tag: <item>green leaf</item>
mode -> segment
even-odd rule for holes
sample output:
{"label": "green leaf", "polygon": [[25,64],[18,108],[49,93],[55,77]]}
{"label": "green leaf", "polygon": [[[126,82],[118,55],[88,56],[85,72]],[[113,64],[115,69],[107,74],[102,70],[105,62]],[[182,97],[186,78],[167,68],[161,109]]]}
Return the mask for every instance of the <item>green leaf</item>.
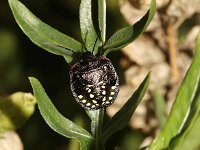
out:
{"label": "green leaf", "polygon": [[165,111],[166,106],[165,103],[164,97],[163,97],[158,89],[156,89],[153,93],[154,103],[155,113],[158,120],[158,123],[161,130],[165,124],[167,119]]}
{"label": "green leaf", "polygon": [[91,123],[91,132],[94,137],[95,134],[96,120],[97,117],[98,119],[99,115],[97,110],[86,110],[87,115],[90,117]]}
{"label": "green leaf", "polygon": [[150,73],[149,73],[141,84],[138,88],[134,93],[132,96],[124,105],[111,119],[105,127],[105,130],[102,135],[101,139],[104,143],[115,131],[119,130],[127,125],[134,112],[142,99],[147,89],[149,83],[150,77]]}
{"label": "green leaf", "polygon": [[32,94],[30,93],[17,92],[7,97],[0,99],[0,134],[4,132],[18,129],[22,127],[33,113],[34,113],[36,101]]}
{"label": "green leaf", "polygon": [[51,101],[45,92],[45,91],[40,83],[36,78],[30,77],[29,79],[31,83],[33,89],[34,95],[36,98],[40,112],[46,122],[53,130],[62,135],[69,138],[74,138],[78,139],[83,147],[87,147],[92,141],[92,137],[91,134],[81,127],[78,126],[70,120],[66,118],[61,114],[60,114]]}
{"label": "green leaf", "polygon": [[95,11],[97,10],[94,10],[93,5],[94,7],[96,3],[95,3],[96,1],[93,2],[93,0],[81,0],[79,16],[80,16],[80,25],[82,38],[85,44],[86,49],[91,52],[94,50],[93,54],[97,54],[99,45],[101,44],[102,45],[99,40],[97,29],[95,27],[95,22],[93,20],[93,15],[95,15]]}
{"label": "green leaf", "polygon": [[96,116],[96,111],[90,110],[86,110],[86,112],[90,119],[93,120]]}
{"label": "green leaf", "polygon": [[[22,3],[17,0],[8,0],[10,6],[14,16],[18,24],[23,31],[30,39],[35,44],[51,53],[59,55],[64,56],[67,62],[70,63],[74,60],[73,59],[74,52],[82,52],[83,48],[82,44],[72,38],[68,36],[63,34],[55,29],[44,23],[40,20],[27,9]],[[70,51],[66,49],[70,49],[72,51]]]}
{"label": "green leaf", "polygon": [[99,141],[100,134],[101,136],[103,122],[104,118],[104,115],[105,109],[103,108],[96,110],[88,110],[86,111],[91,120],[91,131],[94,138],[95,136],[95,140],[93,145],[94,147],[92,148],[97,150],[98,149],[103,150],[105,149],[100,140]]}
{"label": "green leaf", "polygon": [[126,27],[118,31],[110,37],[104,46],[105,51],[104,55],[106,55],[110,52],[115,50],[119,50],[119,49],[124,47],[135,40],[138,36],[142,34],[149,24],[153,18],[154,14],[155,14],[156,6],[156,0],[151,0],[151,3],[149,11],[137,22],[131,26]]}
{"label": "green leaf", "polygon": [[151,150],[160,149],[164,149],[168,147],[171,140],[181,132],[185,124],[189,118],[190,111],[193,111],[191,107],[194,102],[195,98],[195,93],[196,93],[198,89],[198,85],[200,81],[200,35],[199,33],[197,40],[196,51],[194,55],[192,63],[186,75],[183,80],[178,92],[174,103],[170,114],[166,123],[164,127],[159,134],[154,140],[151,144],[149,149]]}
{"label": "green leaf", "polygon": [[199,131],[200,117],[200,113],[199,113],[196,119],[193,124],[192,123],[190,127],[188,127],[188,128],[184,134],[183,137],[183,139],[180,139],[184,141],[181,141],[182,145],[180,145],[180,149],[178,150],[182,149],[183,150],[197,150],[199,148],[200,144],[200,139],[199,141],[200,137]]}
{"label": "green leaf", "polygon": [[104,44],[106,37],[106,0],[98,0],[98,4],[99,8],[98,11],[99,25],[101,35],[102,41],[103,45]]}
{"label": "green leaf", "polygon": [[105,150],[105,148],[102,143],[100,139],[101,134],[102,132],[102,128],[103,124],[104,116],[105,109],[103,108],[101,109],[95,110],[95,114],[96,114],[91,123],[91,129],[93,132],[93,134],[95,138],[95,150]]}
{"label": "green leaf", "polygon": [[[76,139],[70,139],[67,147],[66,150],[79,150],[80,144],[80,142]],[[86,126],[85,122],[84,117],[83,117],[80,115],[77,116],[76,115],[74,119],[73,117],[73,122],[78,125],[82,126]],[[88,148],[88,144],[85,144],[83,148],[83,145],[81,145],[81,150],[87,150]]]}
{"label": "green leaf", "polygon": [[199,81],[198,88],[194,97],[194,100],[192,104],[190,110],[191,108],[189,115],[188,115],[186,123],[185,123],[183,128],[179,134],[174,138],[171,140],[169,148],[175,150],[180,150],[178,149],[184,150],[188,150],[188,149],[192,150],[197,148],[200,144],[200,140],[199,142],[200,136],[199,132],[200,114],[200,83]]}

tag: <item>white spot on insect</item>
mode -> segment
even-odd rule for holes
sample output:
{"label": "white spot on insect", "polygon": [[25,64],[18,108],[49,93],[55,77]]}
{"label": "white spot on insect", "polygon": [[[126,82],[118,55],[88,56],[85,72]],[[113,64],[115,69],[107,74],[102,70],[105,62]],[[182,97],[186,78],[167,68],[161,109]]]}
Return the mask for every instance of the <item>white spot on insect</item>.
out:
{"label": "white spot on insect", "polygon": [[86,89],[87,90],[89,90],[88,86]]}
{"label": "white spot on insect", "polygon": [[100,87],[103,89],[105,89],[105,86],[103,85]]}
{"label": "white spot on insect", "polygon": [[116,92],[111,92],[110,95],[114,95],[115,93]]}
{"label": "white spot on insect", "polygon": [[93,85],[87,85],[87,87],[93,87]]}
{"label": "white spot on insect", "polygon": [[86,102],[85,98],[83,101],[82,99],[82,103],[86,103]]}
{"label": "white spot on insect", "polygon": [[103,81],[101,81],[96,84],[98,85],[103,84]]}
{"label": "white spot on insect", "polygon": [[92,101],[95,105],[97,102],[96,100],[92,100]]}
{"label": "white spot on insect", "polygon": [[106,101],[106,97],[103,97],[102,101]]}
{"label": "white spot on insect", "polygon": [[97,106],[93,105],[90,107],[94,108]]}
{"label": "white spot on insect", "polygon": [[91,91],[91,89],[86,90],[88,91],[89,94]]}
{"label": "white spot on insect", "polygon": [[114,86],[112,86],[111,89],[113,90],[117,87]]}
{"label": "white spot on insect", "polygon": [[79,95],[78,98],[81,99],[84,97],[81,95]]}
{"label": "white spot on insect", "polygon": [[99,106],[99,104],[94,104],[97,106]]}
{"label": "white spot on insect", "polygon": [[102,105],[106,104],[104,103],[106,102],[102,102]]}
{"label": "white spot on insect", "polygon": [[104,89],[102,92],[103,95],[106,95],[106,91]]}
{"label": "white spot on insect", "polygon": [[114,98],[110,97],[109,96],[109,100],[112,100]]}
{"label": "white spot on insect", "polygon": [[110,102],[108,101],[104,102],[107,104],[110,104]]}
{"label": "white spot on insect", "polygon": [[90,94],[90,98],[94,98],[94,95],[92,94]]}
{"label": "white spot on insect", "polygon": [[87,103],[86,106],[90,106],[91,104],[92,103]]}

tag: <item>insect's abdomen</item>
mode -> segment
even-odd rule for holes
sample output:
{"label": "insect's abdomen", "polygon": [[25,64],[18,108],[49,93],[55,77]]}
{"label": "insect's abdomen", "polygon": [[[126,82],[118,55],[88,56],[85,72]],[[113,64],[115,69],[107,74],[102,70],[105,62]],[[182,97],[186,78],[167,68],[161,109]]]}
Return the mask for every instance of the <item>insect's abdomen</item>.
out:
{"label": "insect's abdomen", "polygon": [[119,84],[118,77],[113,66],[110,61],[106,58],[98,57],[99,65],[97,66],[90,66],[90,69],[86,71],[80,70],[81,64],[79,63],[75,64],[75,67],[72,67],[70,73],[70,78],[71,90],[73,94],[74,97],[79,104],[86,109],[97,109],[111,105],[115,100],[118,94],[119,90]]}

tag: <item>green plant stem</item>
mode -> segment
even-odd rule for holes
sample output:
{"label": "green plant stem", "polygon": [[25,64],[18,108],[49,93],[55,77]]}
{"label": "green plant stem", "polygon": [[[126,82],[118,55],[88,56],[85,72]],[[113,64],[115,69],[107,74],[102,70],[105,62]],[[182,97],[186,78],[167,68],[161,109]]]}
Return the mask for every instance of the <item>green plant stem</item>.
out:
{"label": "green plant stem", "polygon": [[102,109],[98,109],[96,112],[95,123],[95,136],[94,134],[95,140],[95,150],[103,150],[104,148],[100,139],[100,138],[102,131],[103,120],[104,118],[104,113],[105,109],[103,107]]}

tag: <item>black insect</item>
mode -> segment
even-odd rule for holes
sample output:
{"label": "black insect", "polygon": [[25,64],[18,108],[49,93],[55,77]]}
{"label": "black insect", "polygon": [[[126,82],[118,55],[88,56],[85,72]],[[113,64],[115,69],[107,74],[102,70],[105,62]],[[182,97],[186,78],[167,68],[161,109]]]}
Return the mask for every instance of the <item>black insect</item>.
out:
{"label": "black insect", "polygon": [[[86,109],[90,110],[94,110],[109,106],[114,102],[118,94],[119,90],[119,81],[118,76],[114,68],[114,67],[109,59],[103,56],[94,56],[93,53],[89,52],[84,52],[80,54],[78,61],[74,64],[72,66],[70,70],[70,85],[72,93],[75,99],[80,105]],[[74,52],[72,50],[65,48],[66,49],[72,52]],[[59,46],[60,47],[64,48],[65,47]]]}
{"label": "black insect", "polygon": [[108,58],[101,56],[95,56],[90,52],[86,52],[84,53],[83,53],[78,62],[77,62],[73,65],[72,66],[70,72],[70,84],[72,93],[74,97],[79,104],[86,109],[90,110],[91,109],[99,109],[103,107],[106,107],[112,104],[115,100],[118,94],[119,90],[119,81],[118,76],[111,62]]}

